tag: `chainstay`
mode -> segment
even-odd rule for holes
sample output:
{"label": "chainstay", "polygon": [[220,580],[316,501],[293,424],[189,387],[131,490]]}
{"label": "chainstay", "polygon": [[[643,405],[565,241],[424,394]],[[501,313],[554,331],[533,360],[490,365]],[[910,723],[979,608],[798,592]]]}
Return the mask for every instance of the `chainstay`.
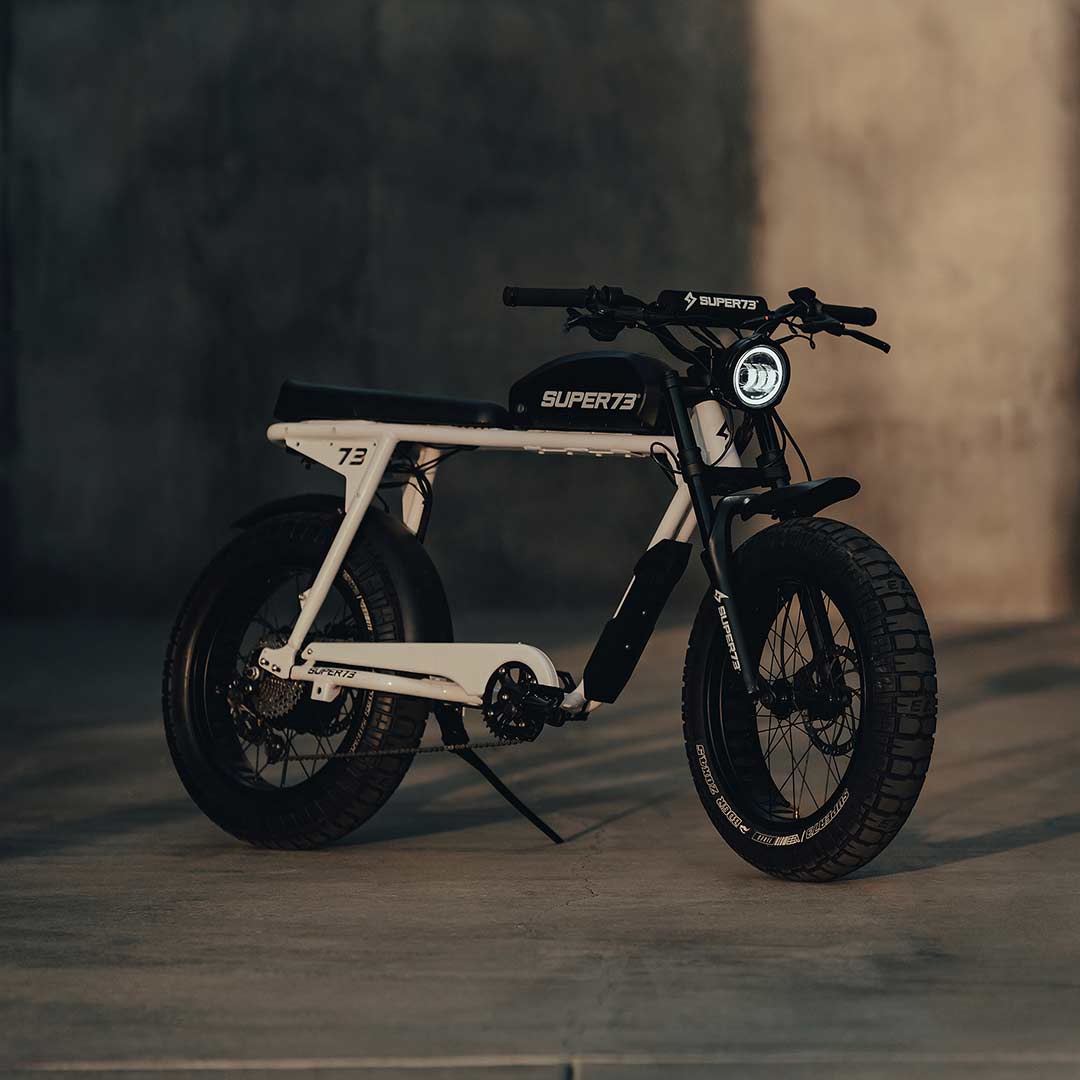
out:
{"label": "chainstay", "polygon": [[339,759],[355,760],[373,758],[412,756],[445,752],[457,752],[469,750],[493,749],[523,745],[533,740],[517,739],[515,740],[494,740],[434,746],[383,750],[326,753],[305,755],[289,754],[289,761],[321,761]]}

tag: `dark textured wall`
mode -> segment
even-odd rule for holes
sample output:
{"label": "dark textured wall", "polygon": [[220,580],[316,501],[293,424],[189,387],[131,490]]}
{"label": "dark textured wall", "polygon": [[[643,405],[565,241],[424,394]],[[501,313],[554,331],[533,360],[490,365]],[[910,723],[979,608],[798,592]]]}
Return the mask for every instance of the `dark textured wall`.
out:
{"label": "dark textured wall", "polygon": [[[238,512],[268,497],[337,479],[306,472],[262,439],[277,386],[289,374],[356,384],[503,398],[514,377],[558,352],[589,346],[589,339],[561,338],[558,312],[511,312],[498,303],[502,284],[620,284],[649,295],[664,286],[736,286],[747,281],[751,209],[746,15],[742,3],[530,0],[186,0],[13,0],[7,178],[14,272],[13,349],[4,347],[5,406],[0,466],[12,489],[4,520],[15,587],[6,596],[13,607],[170,609]],[[663,480],[648,465],[478,454],[443,471],[431,543],[455,599],[546,601],[578,593],[615,600],[667,497]]]}
{"label": "dark textured wall", "polygon": [[10,597],[15,576],[15,510],[13,497],[14,451],[17,435],[15,364],[17,345],[15,335],[11,190],[10,145],[12,50],[12,8],[9,0],[0,0],[0,597]]}

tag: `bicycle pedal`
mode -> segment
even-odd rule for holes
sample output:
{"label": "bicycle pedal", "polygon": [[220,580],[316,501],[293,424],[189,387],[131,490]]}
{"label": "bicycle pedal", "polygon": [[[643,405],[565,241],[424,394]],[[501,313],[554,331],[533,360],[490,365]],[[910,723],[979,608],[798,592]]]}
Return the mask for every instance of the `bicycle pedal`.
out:
{"label": "bicycle pedal", "polygon": [[562,722],[558,718],[562,701],[565,695],[564,690],[560,687],[546,686],[534,683],[524,686],[521,691],[519,706],[523,714],[530,719],[540,723],[557,725]]}
{"label": "bicycle pedal", "polygon": [[[553,716],[548,718],[546,722],[549,726],[560,727],[569,721],[582,721],[587,719],[588,714],[585,706],[573,713],[565,711],[560,701],[560,706]],[[571,673],[563,670],[557,670],[563,692],[563,699],[576,688],[578,681]]]}

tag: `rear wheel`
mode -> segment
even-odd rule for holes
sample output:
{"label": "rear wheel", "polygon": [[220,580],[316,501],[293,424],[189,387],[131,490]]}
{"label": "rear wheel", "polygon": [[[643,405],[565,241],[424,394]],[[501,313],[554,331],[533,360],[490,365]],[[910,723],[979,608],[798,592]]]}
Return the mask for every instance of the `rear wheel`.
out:
{"label": "rear wheel", "polygon": [[[300,596],[309,588],[333,538],[337,520],[321,514],[294,514],[270,519],[247,530],[215,558],[194,587],[174,627],[166,659],[163,698],[166,736],[178,774],[192,798],[213,821],[236,837],[264,847],[314,848],[339,838],[369,819],[391,796],[412,760],[409,750],[419,745],[428,711],[426,701],[344,689],[333,703],[313,702],[307,684],[277,678],[259,670],[256,662],[263,647],[283,645],[299,612]],[[351,548],[309,635],[309,640],[404,640],[403,616],[394,584],[373,547],[364,543],[361,537]],[[333,758],[329,755],[400,748],[403,754],[370,759]]]}
{"label": "rear wheel", "polygon": [[[886,551],[854,527],[816,517],[785,522],[752,537],[737,553],[738,600],[748,643],[761,681],[770,689],[767,703],[750,700],[740,674],[732,668],[715,602],[709,594],[702,603],[691,636],[684,675],[684,736],[695,785],[711,820],[730,845],[746,860],[774,876],[806,881],[830,881],[866,864],[890,843],[914,806],[930,761],[936,718],[935,666],[929,630],[912,586]],[[815,648],[811,624],[814,612],[830,629]]]}

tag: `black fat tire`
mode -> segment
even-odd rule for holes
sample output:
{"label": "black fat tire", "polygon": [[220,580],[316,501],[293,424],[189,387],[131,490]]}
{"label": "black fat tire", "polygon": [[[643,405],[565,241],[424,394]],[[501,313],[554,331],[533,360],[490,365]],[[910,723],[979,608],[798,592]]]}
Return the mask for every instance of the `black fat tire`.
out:
{"label": "black fat tire", "polygon": [[[702,748],[711,745],[706,737],[710,678],[738,679],[730,665],[716,605],[711,593],[703,599],[690,637],[683,679],[684,739],[695,786],[713,825],[740,856],[764,872],[783,879],[821,882],[835,879],[866,865],[889,844],[909,815],[921,790],[932,752],[936,720],[936,673],[929,630],[917,597],[899,566],[880,545],[853,527],[828,519],[808,518],[777,524],[750,538],[736,553],[736,571],[743,622],[760,627],[772,620],[765,611],[781,575],[810,573],[844,611],[846,622],[863,661],[865,697],[857,744],[844,782],[821,809],[821,818],[832,817],[811,836],[793,842],[792,826],[755,820],[754,810],[736,785],[725,780],[720,762],[702,759]],[[774,847],[777,837],[787,842]]]}
{"label": "black fat tire", "polygon": [[[245,530],[213,560],[196,583],[181,610],[169,641],[163,677],[163,711],[167,743],[180,779],[194,801],[210,819],[233,836],[259,847],[293,849],[318,848],[342,837],[367,821],[391,796],[413,760],[411,753],[374,759],[331,759],[303,784],[262,793],[229,777],[214,760],[200,731],[200,693],[196,659],[207,635],[214,633],[214,608],[237,575],[250,575],[254,568],[298,564],[318,569],[341,519],[329,514],[297,513],[271,517]],[[387,567],[385,527],[369,528],[366,520],[341,569],[363,600],[372,623],[374,640],[406,640],[411,619]],[[421,699],[375,694],[362,729],[350,734],[340,749],[359,751],[417,747],[422,739],[429,705]],[[445,599],[436,575],[434,580],[419,583]],[[415,543],[410,533],[399,540]]]}

